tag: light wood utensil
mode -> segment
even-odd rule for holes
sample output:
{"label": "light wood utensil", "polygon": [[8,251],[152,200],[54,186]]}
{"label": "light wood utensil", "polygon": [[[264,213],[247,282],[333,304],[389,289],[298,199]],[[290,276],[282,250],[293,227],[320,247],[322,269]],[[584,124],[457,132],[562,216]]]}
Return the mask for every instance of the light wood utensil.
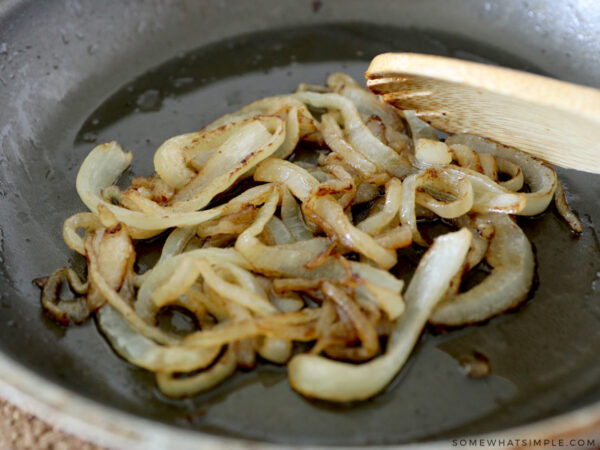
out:
{"label": "light wood utensil", "polygon": [[600,90],[506,68],[436,56],[408,53],[386,53],[374,58],[366,73],[367,85],[374,93],[382,95],[384,100],[402,109],[415,109],[418,116],[435,127],[450,133],[466,132],[490,138],[500,143],[518,148],[550,163],[587,172],[600,173]]}

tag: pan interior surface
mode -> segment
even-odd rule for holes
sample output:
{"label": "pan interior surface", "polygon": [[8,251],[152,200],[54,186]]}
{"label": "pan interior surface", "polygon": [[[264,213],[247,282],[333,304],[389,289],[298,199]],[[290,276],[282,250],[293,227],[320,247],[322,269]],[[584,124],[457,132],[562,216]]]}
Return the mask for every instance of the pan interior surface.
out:
{"label": "pan interior surface", "polygon": [[[538,282],[531,298],[517,309],[479,325],[445,331],[427,329],[406,366],[385,392],[364,403],[337,405],[305,399],[289,388],[285,368],[263,363],[253,372],[241,372],[219,387],[203,395],[181,400],[166,399],[157,391],[152,375],[117,358],[92,323],[64,328],[47,319],[39,309],[39,292],[30,281],[65,265],[83,266],[84,261],[68,251],[61,238],[61,223],[67,216],[84,209],[73,187],[79,165],[94,145],[115,140],[135,155],[126,177],[151,174],[153,151],[169,137],[201,128],[218,117],[262,97],[294,91],[299,82],[322,83],[330,72],[346,71],[360,81],[372,56],[385,51],[417,51],[477,60],[542,73],[538,66],[487,45],[455,35],[357,23],[348,23],[266,31],[231,38],[187,52],[124,84],[116,91],[107,85],[103,102],[91,106],[74,128],[67,113],[52,118],[52,125],[40,131],[38,148],[32,147],[12,181],[19,194],[11,197],[12,213],[3,208],[4,239],[0,333],[0,348],[12,358],[51,381],[105,405],[167,424],[216,434],[276,442],[350,445],[395,444],[495,431],[549,417],[599,399],[600,362],[596,356],[600,345],[600,243],[595,227],[600,221],[598,176],[559,170],[573,206],[586,226],[581,236],[574,237],[552,208],[540,216],[518,221],[536,248]],[[469,379],[459,362],[476,352],[485,355],[490,361],[491,375],[480,379]],[[415,262],[420,255],[409,251],[400,254],[400,269]],[[94,90],[102,89],[102,82],[94,78]],[[61,142],[61,146],[44,146],[43,142]],[[87,85],[81,85],[78,95],[85,96]]]}

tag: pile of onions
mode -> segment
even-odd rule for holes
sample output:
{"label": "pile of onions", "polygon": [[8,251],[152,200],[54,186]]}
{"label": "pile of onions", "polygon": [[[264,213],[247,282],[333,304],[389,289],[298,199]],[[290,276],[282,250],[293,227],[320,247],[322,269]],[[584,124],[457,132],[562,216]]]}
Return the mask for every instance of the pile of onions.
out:
{"label": "pile of onions", "polygon": [[[89,210],[66,219],[62,233],[67,246],[87,258],[87,282],[70,269],[60,269],[47,279],[42,294],[42,305],[53,318],[64,324],[81,323],[95,313],[99,327],[117,353],[131,363],[155,373],[160,390],[170,396],[187,396],[212,388],[240,368],[253,368],[258,357],[277,364],[287,364],[291,387],[306,396],[340,402],[366,399],[380,392],[402,368],[427,322],[450,327],[483,321],[516,305],[528,295],[535,272],[531,246],[512,215],[534,215],[543,212],[555,195],[558,209],[576,232],[582,226],[567,206],[555,170],[523,153],[475,136],[457,135],[440,141],[435,131],[410,111],[396,111],[341,72],[330,75],[325,86],[301,85],[295,94],[266,98],[223,117],[200,131],[173,137],[160,146],[154,155],[155,175],[135,178],[125,191],[114,184],[131,162],[132,155],[113,142],[95,147],[82,164],[76,180],[77,191]],[[136,273],[136,241],[163,234],[164,243],[158,263],[143,273]],[[428,247],[406,289],[403,281],[391,273],[403,248],[412,245]],[[182,308],[195,319],[196,329],[181,336],[158,325],[157,317],[169,307]],[[438,217],[455,229],[429,242],[419,231],[419,220]],[[479,285],[461,293],[461,277],[484,260],[493,270]],[[60,298],[62,284],[70,286],[75,298]],[[298,342],[309,343],[307,352],[300,354]]]}

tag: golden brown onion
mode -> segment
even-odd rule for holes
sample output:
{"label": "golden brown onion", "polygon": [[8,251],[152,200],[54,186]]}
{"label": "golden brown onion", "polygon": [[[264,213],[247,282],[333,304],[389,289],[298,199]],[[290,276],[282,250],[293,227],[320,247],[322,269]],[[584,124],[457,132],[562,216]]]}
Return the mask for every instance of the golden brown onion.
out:
{"label": "golden brown onion", "polygon": [[[458,135],[443,139],[413,111],[398,111],[361,87],[345,73],[330,74],[326,86],[302,84],[295,94],[264,98],[220,118],[199,131],[170,138],[154,154],[155,174],[136,178],[123,190],[115,184],[133,157],[114,142],[96,146],[85,159],[76,178],[77,191],[90,212],[79,213],[64,221],[63,238],[70,248],[87,257],[88,281],[83,283],[71,269],[60,269],[43,282],[42,305],[56,321],[81,323],[96,312],[98,325],[115,351],[132,364],[155,373],[158,387],[164,394],[178,398],[211,389],[240,368],[253,369],[259,356],[276,364],[288,363],[291,386],[304,395],[332,401],[363,400],[381,391],[406,362],[426,322],[449,325],[461,325],[484,320],[518,304],[530,290],[535,265],[530,243],[510,215],[533,215],[544,210],[554,195],[558,211],[576,232],[582,225],[568,208],[564,192],[553,170],[527,155],[476,136]],[[422,258],[408,286],[389,271],[411,242],[427,247],[417,221],[442,219],[460,230],[439,236]],[[158,325],[162,307],[184,308],[195,320],[196,328],[183,337]],[[142,274],[134,272],[135,240],[150,238],[164,243],[158,261]],[[460,292],[461,277],[484,259],[493,269],[488,278],[466,292]],[[59,297],[66,282],[74,293],[73,300]],[[296,341],[311,349],[299,355]],[[531,192],[519,192],[525,184]]]}

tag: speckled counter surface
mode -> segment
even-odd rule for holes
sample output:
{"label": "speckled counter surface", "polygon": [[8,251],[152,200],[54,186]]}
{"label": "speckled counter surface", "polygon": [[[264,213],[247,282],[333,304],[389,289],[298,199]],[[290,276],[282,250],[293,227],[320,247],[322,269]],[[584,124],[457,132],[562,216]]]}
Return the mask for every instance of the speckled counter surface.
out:
{"label": "speckled counter surface", "polygon": [[13,405],[0,399],[0,450],[105,450],[93,444],[87,443],[73,436],[62,432],[49,425],[42,420],[19,409]]}

